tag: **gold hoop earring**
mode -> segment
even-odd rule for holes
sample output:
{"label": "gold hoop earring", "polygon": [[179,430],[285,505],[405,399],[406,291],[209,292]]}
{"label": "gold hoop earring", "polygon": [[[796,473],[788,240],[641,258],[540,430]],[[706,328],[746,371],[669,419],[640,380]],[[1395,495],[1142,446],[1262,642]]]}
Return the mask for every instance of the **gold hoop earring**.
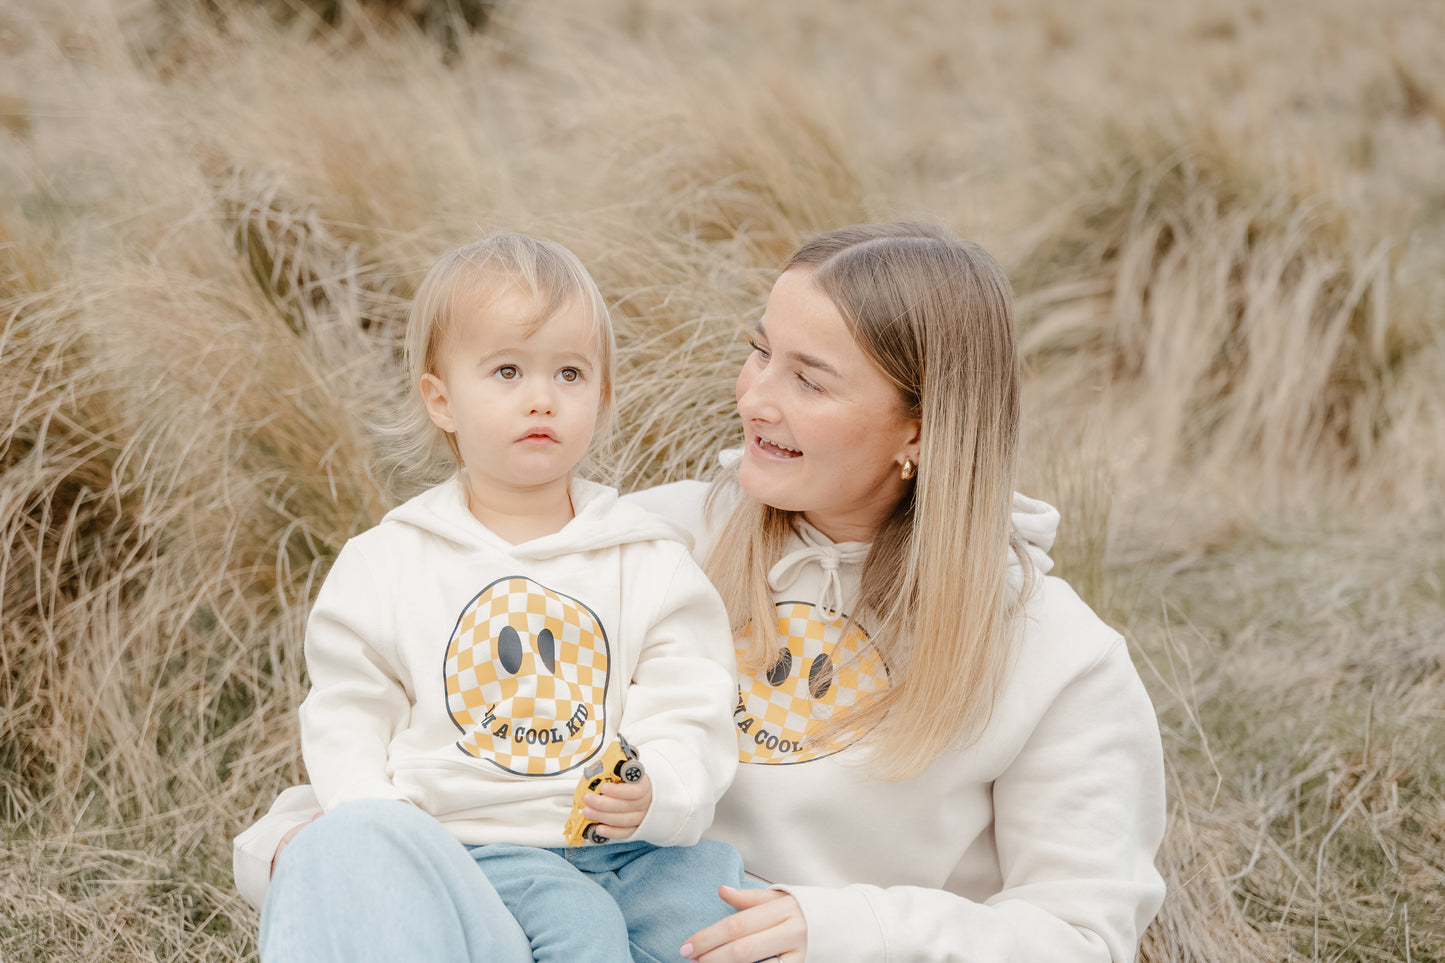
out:
{"label": "gold hoop earring", "polygon": [[902,466],[901,473],[901,478],[906,481],[912,479],[915,473],[915,467],[910,458],[906,459]]}

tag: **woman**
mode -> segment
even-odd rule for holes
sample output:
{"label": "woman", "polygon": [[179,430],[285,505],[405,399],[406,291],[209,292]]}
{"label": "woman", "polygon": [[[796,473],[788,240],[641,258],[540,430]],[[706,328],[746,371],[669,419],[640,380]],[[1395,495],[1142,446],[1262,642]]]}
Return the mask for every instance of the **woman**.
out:
{"label": "woman", "polygon": [[[722,893],[739,912],[695,935],[681,954],[710,963],[907,960],[1129,961],[1164,895],[1153,861],[1163,830],[1162,762],[1157,721],[1123,643],[1062,581],[1045,576],[1056,517],[1048,507],[1012,494],[1019,419],[1019,375],[1007,280],[984,250],[929,227],[901,224],[848,227],[811,240],[789,260],[774,288],[736,388],[746,443],[736,466],[711,487],[684,482],[632,496],[689,532],[733,619],[742,665],[736,718],[742,764],[708,835],[737,845],[748,870],[773,888]],[[342,821],[340,810],[299,835],[279,867],[263,923],[263,939],[339,911],[376,921],[375,910],[313,907],[304,896],[318,885],[309,872],[359,850],[406,893],[429,892],[428,910],[388,908],[381,929],[456,936],[457,958],[508,959],[516,944],[490,893],[478,893],[443,838],[422,846],[423,828],[398,829],[391,811]],[[291,790],[237,845],[238,879],[254,901],[280,837],[315,810],[302,790]],[[373,871],[352,868],[353,884]]]}

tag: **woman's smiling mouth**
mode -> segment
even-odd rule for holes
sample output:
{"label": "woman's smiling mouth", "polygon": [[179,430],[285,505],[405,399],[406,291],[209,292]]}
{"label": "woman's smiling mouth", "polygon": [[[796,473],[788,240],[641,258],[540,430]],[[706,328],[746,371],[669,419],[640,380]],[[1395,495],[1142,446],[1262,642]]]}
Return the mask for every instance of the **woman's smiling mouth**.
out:
{"label": "woman's smiling mouth", "polygon": [[755,435],[755,444],[762,452],[782,458],[794,458],[803,455],[800,450],[788,447],[769,440],[760,435]]}

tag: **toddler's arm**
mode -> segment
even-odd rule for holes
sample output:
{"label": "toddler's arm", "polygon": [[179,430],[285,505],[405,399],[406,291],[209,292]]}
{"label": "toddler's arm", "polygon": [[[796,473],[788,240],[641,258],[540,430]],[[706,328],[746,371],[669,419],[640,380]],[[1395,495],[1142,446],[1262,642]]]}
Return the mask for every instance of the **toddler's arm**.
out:
{"label": "toddler's arm", "polygon": [[390,740],[409,715],[410,701],[398,677],[391,640],[394,636],[395,612],[387,586],[373,572],[364,553],[354,540],[342,550],[319,593],[307,626],[305,649],[307,667],[312,688],[299,710],[303,758],[322,808],[329,810],[344,802],[361,798],[404,798],[387,777],[387,756]]}
{"label": "toddler's arm", "polygon": [[305,825],[320,814],[320,808],[310,785],[291,786],[280,794],[266,814],[236,837],[233,843],[233,872],[239,893],[256,909],[261,909],[269,883],[272,865],[287,834]]}
{"label": "toddler's arm", "polygon": [[[730,784],[737,767],[737,739],[732,716],[737,697],[736,660],[728,619],[720,597],[682,545],[670,542],[655,561],[670,563],[673,572],[653,579],[663,590],[650,596],[654,608],[627,694],[620,729],[635,746],[649,777],[651,798],[633,836],[658,845],[688,845],[696,843],[712,820],[715,803]],[[637,805],[613,785],[604,796]]]}

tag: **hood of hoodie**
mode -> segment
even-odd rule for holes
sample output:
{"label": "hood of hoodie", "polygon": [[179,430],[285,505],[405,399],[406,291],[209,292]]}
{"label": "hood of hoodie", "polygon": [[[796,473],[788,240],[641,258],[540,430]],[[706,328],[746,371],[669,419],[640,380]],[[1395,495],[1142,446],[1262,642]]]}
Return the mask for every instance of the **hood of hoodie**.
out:
{"label": "hood of hoodie", "polygon": [[[798,516],[794,521],[795,543],[771,568],[768,575],[770,586],[775,592],[783,592],[802,581],[807,570],[813,567],[815,577],[820,576],[815,597],[808,599],[827,612],[837,613],[847,598],[853,597],[870,547],[868,543],[854,542],[836,543]],[[1047,574],[1054,566],[1048,550],[1054,542],[1059,520],[1058,510],[1044,502],[1014,492],[1011,516],[1013,543],[1008,553],[1006,580],[1014,594],[1023,590],[1028,575],[1039,576]],[[1026,574],[1024,558],[1032,572]]]}
{"label": "hood of hoodie", "polygon": [[514,546],[488,529],[467,509],[464,477],[460,472],[444,482],[420,494],[387,513],[381,523],[408,525],[461,546],[487,546],[500,549],[520,560],[544,560],[563,555],[658,539],[679,540],[674,529],[651,512],[619,501],[616,489],[574,477],[568,487],[575,515],[561,530]]}
{"label": "hood of hoodie", "polygon": [[1028,558],[1036,575],[1046,575],[1052,568],[1054,563],[1048,553],[1055,540],[1060,519],[1060,512],[1049,503],[1014,492],[1012,498],[1011,523],[1014,540],[1014,551],[1010,553],[1008,565],[1008,580],[1016,589],[1022,586],[1023,572],[1020,551]]}
{"label": "hood of hoodie", "polygon": [[[815,600],[823,608],[834,608],[857,587],[843,584],[849,569],[857,569],[866,557],[868,543],[834,543],[798,516],[794,529],[802,545],[786,553],[773,567],[768,578],[774,590],[781,590],[803,566],[813,562],[823,570],[823,596]],[[1026,576],[1022,556],[1026,557],[1034,576],[1046,575],[1054,564],[1048,552],[1054,543],[1060,519],[1060,512],[1049,503],[1014,492],[1012,497],[1011,516],[1012,545],[1007,558],[1007,582],[1016,593],[1023,588]],[[735,448],[718,451],[717,458],[720,467],[731,468],[742,458],[742,449]]]}

